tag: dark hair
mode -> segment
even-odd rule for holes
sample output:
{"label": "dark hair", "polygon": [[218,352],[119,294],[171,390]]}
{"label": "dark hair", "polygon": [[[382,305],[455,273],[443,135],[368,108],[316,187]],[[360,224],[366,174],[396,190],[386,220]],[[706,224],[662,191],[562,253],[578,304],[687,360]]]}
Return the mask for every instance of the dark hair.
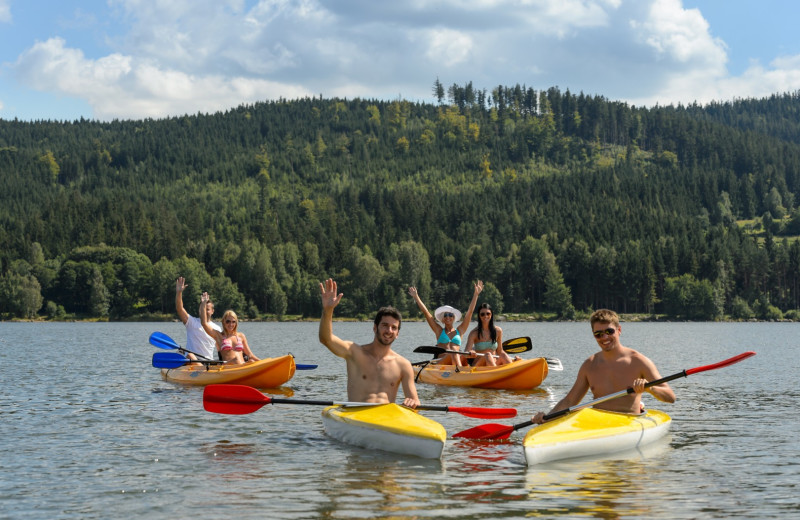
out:
{"label": "dark hair", "polygon": [[481,328],[480,311],[484,309],[491,311],[491,314],[488,326],[492,343],[496,343],[497,334],[493,319],[494,319],[494,315],[493,311],[488,303],[484,303],[480,305],[478,312],[479,315],[478,319],[478,323],[479,331]]}
{"label": "dark hair", "polygon": [[374,323],[377,327],[380,324],[381,320],[384,316],[389,316],[394,318],[398,320],[398,331],[402,323],[402,315],[395,307],[391,306],[386,306],[380,308],[377,312]]}

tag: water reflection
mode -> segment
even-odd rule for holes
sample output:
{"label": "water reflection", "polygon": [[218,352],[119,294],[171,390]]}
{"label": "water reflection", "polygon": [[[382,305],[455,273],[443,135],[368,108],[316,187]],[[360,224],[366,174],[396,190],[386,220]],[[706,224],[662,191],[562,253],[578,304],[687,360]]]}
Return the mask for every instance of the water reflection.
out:
{"label": "water reflection", "polygon": [[650,471],[658,459],[670,450],[669,435],[649,445],[617,454],[610,458],[596,459],[577,459],[542,465],[529,468],[527,475],[528,498],[543,506],[529,512],[527,516],[548,518],[585,516],[594,518],[615,519],[626,517],[641,518],[652,516],[653,510],[660,502],[657,498],[658,491],[650,487]]}
{"label": "water reflection", "polygon": [[445,492],[446,484],[443,478],[430,479],[430,475],[443,475],[441,461],[421,459],[413,460],[399,460],[391,454],[384,456],[373,451],[355,448],[353,453],[349,455],[330,485],[323,488],[322,492],[327,500],[320,503],[317,508],[318,517],[357,518],[403,518],[416,517],[424,507],[425,497],[440,495]]}

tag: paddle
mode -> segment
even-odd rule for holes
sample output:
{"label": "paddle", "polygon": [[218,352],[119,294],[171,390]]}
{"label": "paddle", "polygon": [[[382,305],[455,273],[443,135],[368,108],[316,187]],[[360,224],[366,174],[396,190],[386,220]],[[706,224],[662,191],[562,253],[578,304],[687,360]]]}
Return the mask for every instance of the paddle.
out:
{"label": "paddle", "polygon": [[[509,353],[515,354],[531,350],[532,348],[532,340],[528,337],[517,337],[503,342],[503,350]],[[545,357],[549,369],[553,371],[563,371],[563,366],[561,362],[558,358],[551,358]]]}
{"label": "paddle", "polygon": [[518,337],[502,342],[503,350],[510,354],[514,354],[529,351],[532,349],[532,340],[528,337]]}
{"label": "paddle", "polygon": [[[248,414],[256,411],[266,404],[293,404],[330,406],[334,405],[351,406],[374,406],[382,403],[348,402],[342,402],[275,398],[266,396],[256,389],[248,386],[224,384],[214,384],[205,387],[203,397],[204,410],[211,412],[225,414]],[[469,417],[480,418],[508,418],[516,416],[516,408],[490,408],[420,405],[415,409],[420,410],[455,412]]]}
{"label": "paddle", "polygon": [[[528,337],[519,337],[503,342],[503,348],[507,353],[514,354],[532,350],[532,340]],[[423,353],[438,356],[446,353],[460,355],[470,355],[469,352],[452,350],[436,346],[420,346],[414,349],[414,353]],[[564,370],[560,360],[553,358],[545,358],[549,368],[555,371]],[[487,353],[476,353],[476,355],[481,356],[489,355]],[[496,359],[500,356],[493,355]]]}
{"label": "paddle", "polygon": [[[186,353],[191,352],[176,343],[172,338],[165,334],[160,332],[153,332],[150,336],[149,340],[150,344],[159,348],[170,350],[177,350]],[[202,360],[211,361],[216,361],[209,358],[193,352],[191,353]]]}
{"label": "paddle", "polygon": [[[190,352],[176,343],[172,338],[165,334],[160,332],[155,332],[150,335],[149,341],[152,345],[159,348],[177,350],[186,353]],[[163,366],[159,365],[158,368],[175,368],[182,365],[177,364],[177,358],[168,358],[160,358],[160,362],[165,364],[169,363],[171,366]],[[310,370],[318,368],[318,365],[312,364],[295,364],[296,370]],[[222,362],[208,358],[199,354],[192,352],[196,356],[209,364],[220,364]],[[185,357],[185,362],[193,361]],[[155,356],[154,354],[154,367],[155,365]]]}
{"label": "paddle", "polygon": [[[516,430],[533,425],[531,420],[511,426],[496,424],[487,424],[475,427],[456,433],[452,437],[461,438],[486,440],[505,439]],[[693,374],[725,367],[757,354],[753,351],[749,351],[717,363],[693,368],[647,383],[646,388],[668,382],[681,377],[686,377]],[[551,420],[560,416],[635,392],[632,387],[624,390],[601,397],[589,402],[553,412],[544,416],[545,421]]]}
{"label": "paddle", "polygon": [[180,367],[188,363],[201,363],[205,365],[213,365],[227,363],[223,361],[209,360],[192,360],[179,353],[157,353],[159,352],[153,354],[152,363],[155,368],[166,368],[168,369]]}
{"label": "paddle", "polygon": [[[201,363],[205,365],[212,365],[225,364],[227,361],[207,360],[193,360],[178,353],[153,353],[153,366],[157,368],[164,368],[169,369],[176,368],[191,363]],[[295,365],[297,370],[309,370],[316,369],[319,365],[309,365]]]}

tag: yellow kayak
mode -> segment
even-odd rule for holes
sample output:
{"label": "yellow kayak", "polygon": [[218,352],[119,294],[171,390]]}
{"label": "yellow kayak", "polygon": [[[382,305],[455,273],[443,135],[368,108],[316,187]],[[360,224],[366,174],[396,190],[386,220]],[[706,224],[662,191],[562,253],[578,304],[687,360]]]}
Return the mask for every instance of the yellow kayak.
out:
{"label": "yellow kayak", "polygon": [[237,365],[196,365],[190,364],[175,368],[161,370],[162,376],[165,380],[191,385],[228,384],[237,384],[251,386],[257,388],[275,388],[281,386],[292,378],[296,370],[294,359],[291,355],[274,358],[267,358],[256,362]]}
{"label": "yellow kayak", "polygon": [[548,373],[548,364],[545,357],[539,358],[518,360],[508,364],[495,367],[488,366],[476,367],[460,367],[457,373],[455,365],[444,365],[430,364],[423,366],[414,366],[418,382],[442,385],[476,387],[480,388],[514,390],[524,390],[536,388],[543,382]]}
{"label": "yellow kayak", "polygon": [[447,434],[445,428],[437,422],[420,415],[416,411],[393,403],[370,406],[327,406],[322,412],[324,427],[328,435],[342,442],[369,449],[374,449],[433,459],[440,459],[446,440]]}
{"label": "yellow kayak", "polygon": [[665,413],[657,410],[648,410],[641,415],[637,415],[606,411],[592,408],[585,408],[549,421],[530,430],[526,435],[523,442],[524,455],[528,466],[563,459],[604,455],[638,448],[657,440],[667,433],[672,419]]}

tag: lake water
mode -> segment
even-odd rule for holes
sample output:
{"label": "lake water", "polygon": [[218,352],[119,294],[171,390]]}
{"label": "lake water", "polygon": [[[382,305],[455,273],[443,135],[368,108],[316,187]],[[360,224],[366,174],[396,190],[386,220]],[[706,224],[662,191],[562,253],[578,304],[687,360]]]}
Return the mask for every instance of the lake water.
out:
{"label": "lake water", "polygon": [[[0,409],[0,518],[22,519],[167,518],[217,519],[482,518],[797,518],[800,507],[800,451],[797,444],[800,323],[622,323],[622,344],[640,350],[656,362],[662,375],[716,362],[751,349],[759,355],[734,365],[672,381],[679,401],[669,406],[646,396],[646,405],[668,412],[673,418],[671,433],[652,448],[612,459],[580,460],[526,468],[521,446],[523,429],[501,444],[449,439],[440,462],[361,450],[328,438],[323,431],[319,406],[269,405],[250,415],[232,416],[207,413],[202,409],[202,390],[165,382],[151,365],[152,352],[167,352],[148,345],[149,333],[162,330],[183,345],[186,332],[176,323],[0,323],[0,396],[4,405]],[[504,323],[504,337],[531,336],[535,355],[560,358],[566,370],[551,373],[538,390],[515,392],[418,385],[423,403],[459,406],[515,406],[521,414],[515,419],[489,421],[426,411],[452,433],[487,422],[510,424],[526,421],[533,411],[549,409],[571,386],[580,362],[597,349],[587,323]],[[241,328],[259,357],[294,353],[298,363],[320,364],[317,370],[299,371],[281,390],[281,395],[304,399],[346,400],[344,363],[316,341],[317,323],[242,323]],[[425,323],[405,323],[394,348],[415,362],[426,358],[412,353],[414,346],[433,344],[433,335]],[[361,342],[371,341],[371,323],[334,323],[334,334]]]}

